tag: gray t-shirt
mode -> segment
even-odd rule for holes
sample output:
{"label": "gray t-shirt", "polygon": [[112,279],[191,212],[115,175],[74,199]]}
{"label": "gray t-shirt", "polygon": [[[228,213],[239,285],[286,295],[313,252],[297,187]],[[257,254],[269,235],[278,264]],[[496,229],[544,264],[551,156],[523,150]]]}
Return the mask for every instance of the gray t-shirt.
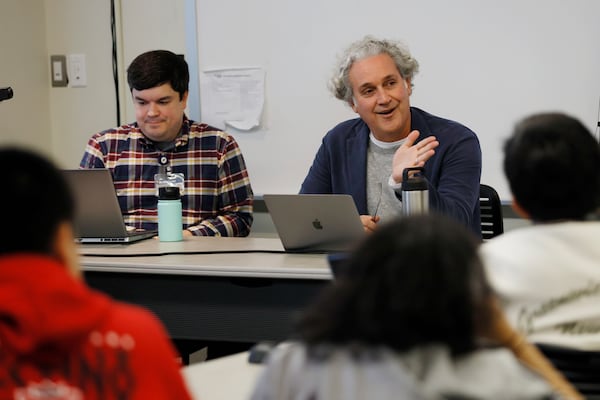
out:
{"label": "gray t-shirt", "polygon": [[382,222],[400,216],[402,203],[396,195],[395,191],[388,183],[392,170],[392,162],[395,152],[404,140],[392,143],[384,143],[376,141],[371,134],[371,139],[369,143],[367,155],[367,204],[369,215],[375,216],[376,215],[380,216]]}

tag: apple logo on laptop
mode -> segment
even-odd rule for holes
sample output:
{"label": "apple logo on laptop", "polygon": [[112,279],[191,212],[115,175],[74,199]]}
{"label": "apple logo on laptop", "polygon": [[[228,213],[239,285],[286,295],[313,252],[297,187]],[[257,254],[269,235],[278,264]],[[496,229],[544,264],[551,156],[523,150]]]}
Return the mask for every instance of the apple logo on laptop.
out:
{"label": "apple logo on laptop", "polygon": [[323,228],[323,227],[321,223],[318,219],[315,219],[312,223],[313,227],[318,230],[322,230]]}

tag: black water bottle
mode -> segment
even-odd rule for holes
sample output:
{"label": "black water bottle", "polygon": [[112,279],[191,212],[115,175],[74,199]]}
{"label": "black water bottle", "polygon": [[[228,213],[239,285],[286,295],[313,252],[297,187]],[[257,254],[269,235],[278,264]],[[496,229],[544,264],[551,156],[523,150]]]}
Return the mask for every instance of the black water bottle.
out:
{"label": "black water bottle", "polygon": [[424,167],[413,167],[404,169],[403,173],[402,190],[402,215],[412,215],[429,213],[429,201],[428,186],[424,174]]}

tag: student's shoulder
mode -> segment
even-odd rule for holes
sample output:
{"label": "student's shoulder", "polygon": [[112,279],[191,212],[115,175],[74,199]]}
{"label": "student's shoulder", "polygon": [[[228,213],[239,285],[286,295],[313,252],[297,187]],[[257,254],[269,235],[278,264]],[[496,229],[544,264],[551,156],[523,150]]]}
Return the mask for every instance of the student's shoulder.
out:
{"label": "student's shoulder", "polygon": [[118,331],[124,334],[128,334],[135,337],[152,337],[156,338],[156,336],[167,337],[166,330],[157,316],[148,310],[139,306],[121,302],[113,301],[104,324],[106,329]]}
{"label": "student's shoulder", "polygon": [[[514,354],[504,347],[499,348],[481,349],[459,359],[455,365],[457,378],[464,383],[464,387],[468,388],[471,382],[478,382],[478,385],[485,385],[487,391],[498,395],[505,393],[510,398],[518,393],[524,398],[547,398],[553,392],[545,381],[515,358]],[[510,389],[506,387],[505,382],[511,382]],[[479,390],[474,387],[475,392]]]}
{"label": "student's shoulder", "polygon": [[533,225],[511,230],[484,242],[478,250],[486,270],[487,277],[493,285],[501,277],[512,281],[514,276],[530,269],[529,265],[533,266],[539,264],[539,261],[534,261],[539,257],[552,251],[549,243],[546,239],[544,234],[540,231],[538,226]]}
{"label": "student's shoulder", "polygon": [[499,251],[504,251],[511,248],[520,249],[518,248],[530,246],[530,240],[539,240],[538,238],[543,237],[543,229],[539,229],[540,227],[536,225],[530,225],[528,226],[524,226],[517,229],[513,229],[484,242],[480,247],[480,251],[492,252]]}

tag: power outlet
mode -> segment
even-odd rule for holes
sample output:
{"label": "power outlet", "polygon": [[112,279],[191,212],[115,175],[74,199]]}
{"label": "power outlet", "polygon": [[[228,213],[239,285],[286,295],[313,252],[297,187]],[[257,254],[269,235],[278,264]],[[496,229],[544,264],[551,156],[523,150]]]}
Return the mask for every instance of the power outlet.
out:
{"label": "power outlet", "polygon": [[84,54],[70,54],[69,57],[69,75],[71,79],[71,87],[87,87],[87,82],[86,63]]}

